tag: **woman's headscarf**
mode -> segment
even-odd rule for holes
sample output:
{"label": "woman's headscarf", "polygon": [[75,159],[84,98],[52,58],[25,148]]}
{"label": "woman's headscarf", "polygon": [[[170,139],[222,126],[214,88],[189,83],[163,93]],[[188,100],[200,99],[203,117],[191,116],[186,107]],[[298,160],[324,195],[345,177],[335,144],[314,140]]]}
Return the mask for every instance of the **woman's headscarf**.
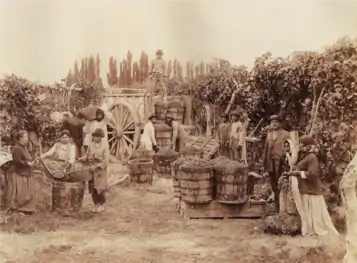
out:
{"label": "woman's headscarf", "polygon": [[319,151],[318,147],[317,147],[315,139],[312,136],[308,135],[304,135],[299,138],[299,143],[301,144],[301,148],[299,150],[299,160],[303,159],[308,153],[313,153],[317,155]]}
{"label": "woman's headscarf", "polygon": [[284,144],[288,143],[289,145],[289,153],[286,154],[286,155],[288,159],[290,167],[291,166],[295,164],[297,160],[298,150],[297,152],[297,147],[293,147],[295,146],[292,140],[288,139],[283,142],[282,147],[284,147]]}

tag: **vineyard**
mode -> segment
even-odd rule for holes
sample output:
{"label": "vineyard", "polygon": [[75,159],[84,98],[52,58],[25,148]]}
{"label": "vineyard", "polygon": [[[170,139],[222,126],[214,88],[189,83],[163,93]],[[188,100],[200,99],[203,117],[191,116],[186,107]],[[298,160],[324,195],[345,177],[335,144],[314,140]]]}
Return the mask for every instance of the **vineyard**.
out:
{"label": "vineyard", "polygon": [[[253,68],[231,65],[227,60],[219,59],[210,64],[201,63],[197,65],[189,62],[184,66],[177,60],[168,61],[168,80],[167,84],[169,95],[190,95],[193,99],[193,120],[203,133],[207,129],[205,105],[212,109],[213,116],[211,126],[213,136],[219,121],[219,117],[229,103],[233,103],[233,109],[248,113],[251,120],[250,127],[251,131],[261,122],[255,136],[261,139],[262,144],[267,130],[268,119],[271,114],[283,113],[285,121],[285,128],[289,130],[297,130],[301,133],[312,133],[319,142],[323,162],[324,180],[330,184],[332,193],[337,193],[337,186],[344,169],[356,149],[357,101],[357,41],[345,38],[321,52],[295,52],[284,58],[275,58],[272,54],[267,53],[257,58]],[[148,85],[150,63],[148,55],[143,51],[138,61],[133,61],[133,55],[129,51],[126,58],[118,63],[115,57],[109,57],[109,71],[106,75],[107,86],[101,78],[101,62],[99,56],[82,59],[80,63],[75,62],[73,69],[69,71],[65,79],[50,86],[41,86],[14,75],[8,76],[1,80],[1,122],[1,137],[11,136],[12,132],[24,127],[37,135],[43,143],[51,144],[56,138],[56,130],[49,115],[54,111],[75,111],[91,104],[99,104],[105,87],[136,88]],[[336,195],[332,195],[330,203],[340,202]]]}
{"label": "vineyard", "polygon": [[[241,262],[327,262],[341,262],[346,248],[344,234],[338,238],[322,237],[311,237],[269,236],[264,233],[259,220],[185,220],[178,215],[165,182],[155,179],[152,187],[134,187],[124,184],[108,189],[106,209],[103,214],[94,214],[90,212],[92,200],[86,194],[82,209],[70,217],[62,217],[48,211],[51,201],[51,182],[40,174],[36,174],[36,195],[39,211],[31,216],[13,214],[5,217],[2,223],[2,241],[1,257],[12,262],[136,262],[236,262],[239,256]],[[285,129],[314,135],[319,145],[325,199],[337,229],[343,234],[347,221],[349,228],[353,217],[341,210],[340,180],[347,166],[357,149],[357,41],[345,38],[319,52],[295,52],[283,58],[267,53],[257,58],[252,68],[233,65],[227,60],[217,58],[211,63],[183,63],[176,60],[167,60],[167,88],[169,96],[184,95],[192,98],[192,120],[197,132],[215,137],[220,115],[224,112],[236,110],[249,116],[250,120],[248,133],[261,140],[253,146],[259,159],[268,129],[269,115],[280,113],[283,117]],[[122,62],[113,56],[108,59],[109,69],[105,75],[100,71],[103,66],[99,56],[90,56],[74,63],[73,67],[62,80],[51,85],[40,85],[15,75],[3,77],[0,84],[1,128],[0,132],[2,143],[13,144],[13,133],[22,128],[28,129],[33,153],[37,155],[39,148],[51,146],[56,139],[60,127],[52,118],[54,112],[69,112],[73,114],[90,105],[100,105],[105,92],[112,92],[115,88],[136,89],[147,89],[151,86],[150,59],[144,51],[136,62],[129,51]],[[112,162],[107,173],[123,178],[128,174],[127,167],[118,162]],[[26,246],[13,247],[14,242]],[[199,163],[189,163],[196,168]],[[348,180],[343,184],[352,185]]]}

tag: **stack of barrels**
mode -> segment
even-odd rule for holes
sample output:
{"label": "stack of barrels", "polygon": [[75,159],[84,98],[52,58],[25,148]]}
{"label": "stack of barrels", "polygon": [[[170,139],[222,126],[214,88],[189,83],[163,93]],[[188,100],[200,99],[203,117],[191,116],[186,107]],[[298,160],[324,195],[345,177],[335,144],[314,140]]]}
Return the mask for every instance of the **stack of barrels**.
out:
{"label": "stack of barrels", "polygon": [[209,162],[197,157],[187,156],[178,158],[171,166],[172,168],[172,178],[174,189],[174,197],[178,198],[187,203],[194,204],[202,204],[209,203],[214,200],[217,202],[227,204],[242,204],[246,202],[248,198],[247,187],[248,167],[239,162],[233,161],[227,158],[218,158]]}
{"label": "stack of barrels", "polygon": [[155,131],[155,136],[158,148],[160,149],[162,148],[166,148],[170,146],[172,142],[172,128],[169,126],[165,124],[156,124],[154,125]]}
{"label": "stack of barrels", "polygon": [[139,149],[133,152],[129,161],[128,162],[129,171],[130,175],[130,181],[135,184],[152,184],[153,180],[153,151],[151,151]]}
{"label": "stack of barrels", "polygon": [[183,98],[175,97],[171,97],[170,99],[169,97],[167,102],[163,101],[157,101],[154,106],[155,110],[155,114],[159,123],[161,124],[164,123],[165,117],[168,113],[169,114],[177,121],[181,124],[185,123],[184,122],[185,110],[185,104],[182,99]]}

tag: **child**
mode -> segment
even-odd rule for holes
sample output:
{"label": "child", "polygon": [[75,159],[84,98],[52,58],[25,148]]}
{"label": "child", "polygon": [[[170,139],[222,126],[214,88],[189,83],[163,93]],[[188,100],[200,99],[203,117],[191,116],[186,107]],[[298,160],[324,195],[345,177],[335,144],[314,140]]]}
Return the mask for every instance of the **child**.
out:
{"label": "child", "polygon": [[283,173],[290,172],[291,170],[291,157],[290,153],[291,151],[290,142],[289,140],[285,140],[282,146],[285,154],[281,157],[280,161],[280,165],[282,173],[278,181],[279,197],[279,210],[280,214],[286,214],[287,212],[287,197],[289,190],[289,178],[285,176],[283,176]]}
{"label": "child", "polygon": [[91,169],[93,173],[93,179],[89,181],[89,191],[92,195],[92,198],[95,205],[93,212],[101,212],[105,209],[103,206],[106,200],[104,193],[107,187],[107,167],[109,163],[109,147],[107,141],[103,140],[105,134],[103,130],[98,127],[92,134],[92,142],[88,145],[87,160],[94,165]]}

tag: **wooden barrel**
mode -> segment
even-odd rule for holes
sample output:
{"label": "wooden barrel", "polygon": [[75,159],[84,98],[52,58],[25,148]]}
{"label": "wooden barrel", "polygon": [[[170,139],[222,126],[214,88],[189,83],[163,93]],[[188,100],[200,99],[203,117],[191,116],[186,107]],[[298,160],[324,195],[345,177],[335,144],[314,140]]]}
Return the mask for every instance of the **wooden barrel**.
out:
{"label": "wooden barrel", "polygon": [[159,177],[167,178],[171,178],[172,177],[171,170],[171,163],[175,161],[178,157],[179,155],[180,154],[174,151],[170,151],[167,149],[162,149],[158,152],[154,156],[155,165],[158,176]]}
{"label": "wooden barrel", "polygon": [[248,198],[247,189],[248,167],[238,162],[225,159],[219,162],[215,163],[214,167],[214,171],[216,183],[216,189],[215,193],[217,202],[228,204],[242,204],[246,202]]}
{"label": "wooden barrel", "polygon": [[173,99],[173,100],[168,102],[167,109],[167,114],[169,114],[173,116],[175,120],[181,124],[183,124],[184,112],[184,103],[182,100],[178,99]]}
{"label": "wooden barrel", "polygon": [[157,146],[160,148],[167,147],[171,145],[172,139],[172,128],[169,126],[165,124],[156,124],[155,126],[154,124],[155,130],[155,137],[157,142]]}
{"label": "wooden barrel", "polygon": [[85,182],[63,182],[52,180],[52,210],[57,211],[63,214],[67,214],[73,211],[78,211],[81,207],[84,195],[85,186]]}
{"label": "wooden barrel", "polygon": [[146,159],[142,158],[140,159],[133,159],[128,161],[128,165],[130,173],[130,176],[131,182],[141,184],[152,184],[153,178],[153,160],[151,159]]}
{"label": "wooden barrel", "polygon": [[144,149],[138,149],[134,151],[133,151],[131,156],[130,157],[131,160],[136,159],[151,159],[154,155],[154,151],[152,151]]}
{"label": "wooden barrel", "polygon": [[184,202],[194,204],[199,204],[210,203],[213,199],[213,171],[212,166],[208,165],[205,167],[194,165],[192,165],[191,162],[188,164],[181,165],[181,173],[180,186],[181,198]]}
{"label": "wooden barrel", "polygon": [[167,103],[166,103],[163,101],[157,101],[155,104],[155,114],[158,120],[164,120],[165,118],[165,117],[167,110]]}
{"label": "wooden barrel", "polygon": [[174,197],[180,198],[181,196],[180,182],[181,178],[181,171],[180,167],[188,160],[185,158],[181,157],[172,162],[171,165],[171,170],[173,186],[174,193]]}

